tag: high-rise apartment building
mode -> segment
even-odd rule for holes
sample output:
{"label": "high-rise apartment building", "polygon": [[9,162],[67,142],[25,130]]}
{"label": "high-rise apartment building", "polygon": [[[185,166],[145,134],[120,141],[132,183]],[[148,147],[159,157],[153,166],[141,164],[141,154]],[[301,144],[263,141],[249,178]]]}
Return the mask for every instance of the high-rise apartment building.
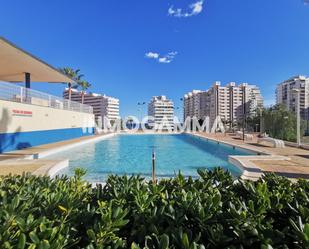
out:
{"label": "high-rise apartment building", "polygon": [[300,112],[301,118],[305,120],[309,120],[309,79],[304,76],[295,76],[277,85],[276,94],[276,103],[285,105],[290,111],[296,111],[297,97],[297,93],[292,89],[296,89],[299,90],[299,94],[300,98],[299,100],[300,104]]}
{"label": "high-rise apartment building", "polygon": [[260,90],[257,86],[243,83],[238,86],[233,81],[225,86],[221,86],[221,82],[215,82],[211,88],[206,91],[197,91],[195,90],[189,93],[184,96],[184,118],[191,117],[195,117],[200,120],[204,120],[207,116],[209,118],[211,126],[214,122],[218,115],[224,123],[231,127],[240,123],[243,119],[245,113],[247,117],[255,114],[257,109],[263,106],[263,99]]}
{"label": "high-rise apartment building", "polygon": [[149,116],[153,117],[153,120],[149,118],[148,124],[156,129],[160,128],[160,127],[164,129],[174,129],[174,105],[172,101],[166,98],[168,97],[164,96],[153,96],[148,106],[148,116]]}
{"label": "high-rise apartment building", "polygon": [[[116,121],[116,120],[120,118],[119,113],[119,99],[103,95],[92,93],[84,93],[84,95],[80,92],[75,89],[71,89],[71,100],[74,101],[79,102],[81,103],[83,98],[84,99],[84,103],[93,107],[93,110],[97,124],[99,124],[103,129],[104,117],[105,117],[109,119],[111,123]],[[63,91],[63,96],[65,99],[69,99],[69,89],[65,89],[64,93]]]}
{"label": "high-rise apartment building", "polygon": [[199,119],[203,119],[203,118],[206,113],[206,104],[205,106],[207,92],[199,90],[192,90],[194,91],[188,93],[184,95],[184,118],[188,117],[186,116],[192,117],[194,116],[198,118]]}

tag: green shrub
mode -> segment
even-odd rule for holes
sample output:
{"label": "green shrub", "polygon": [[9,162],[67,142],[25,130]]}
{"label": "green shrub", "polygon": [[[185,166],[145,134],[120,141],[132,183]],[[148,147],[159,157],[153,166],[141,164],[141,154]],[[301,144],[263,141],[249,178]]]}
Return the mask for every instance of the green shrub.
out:
{"label": "green shrub", "polygon": [[27,174],[20,176],[0,176],[0,248],[116,248],[182,248],[186,249],[219,248],[309,248],[309,183],[303,179],[293,183],[285,178],[269,174],[256,182],[238,180],[235,182],[231,174],[220,169],[210,171],[199,171],[199,179],[185,178],[180,174],[171,179],[164,179],[155,184],[147,183],[142,177],[110,176],[105,185],[92,188],[90,184],[82,180],[83,170],[76,171],[76,175],[71,178],[65,176],[52,179],[48,177],[38,177]]}

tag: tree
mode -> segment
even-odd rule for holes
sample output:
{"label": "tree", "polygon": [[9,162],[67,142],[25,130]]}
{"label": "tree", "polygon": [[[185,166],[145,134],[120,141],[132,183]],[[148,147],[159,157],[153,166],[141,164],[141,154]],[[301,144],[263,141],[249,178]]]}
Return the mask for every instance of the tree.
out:
{"label": "tree", "polygon": [[[296,115],[294,112],[288,110],[284,105],[280,104],[279,104],[268,108],[264,109],[262,115],[264,123],[264,128],[266,133],[267,133],[272,137],[285,140],[288,141],[296,141],[297,131],[296,132],[297,127],[296,122],[297,124]],[[303,130],[303,127],[300,129]]]}
{"label": "tree", "polygon": [[256,112],[256,114],[252,116],[249,116],[246,121],[247,121],[247,129],[255,132],[259,132],[261,128],[260,125],[260,121],[261,117],[259,112]]}
{"label": "tree", "polygon": [[80,74],[80,69],[75,70],[69,67],[62,67],[64,68],[60,68],[59,70],[68,77],[75,81],[77,83],[72,86],[72,85],[73,84],[65,82],[68,84],[69,92],[69,100],[71,100],[71,89],[73,88],[77,88],[81,80],[84,76],[83,74]]}
{"label": "tree", "polygon": [[90,86],[91,88],[91,84],[87,81],[83,80],[79,82],[78,81],[78,86],[82,87],[81,88],[82,98],[82,105],[84,102],[84,95],[86,91]]}
{"label": "tree", "polygon": [[84,76],[83,74],[80,74],[80,69],[73,70],[75,69],[68,67],[63,67],[65,68],[60,68],[60,71],[67,76],[76,82],[77,83],[73,86],[72,86],[73,88],[78,86],[78,84]]}

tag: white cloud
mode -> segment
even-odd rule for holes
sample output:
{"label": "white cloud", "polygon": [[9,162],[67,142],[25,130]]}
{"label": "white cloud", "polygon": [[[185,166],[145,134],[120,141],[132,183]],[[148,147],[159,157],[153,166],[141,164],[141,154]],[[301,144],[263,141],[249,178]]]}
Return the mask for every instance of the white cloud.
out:
{"label": "white cloud", "polygon": [[190,8],[192,8],[192,15],[196,15],[202,12],[203,8],[203,1],[198,1],[198,2],[191,4]]}
{"label": "white cloud", "polygon": [[200,0],[196,2],[189,5],[189,9],[190,11],[185,12],[180,8],[174,8],[174,6],[171,6],[168,10],[168,15],[176,17],[189,17],[200,14],[202,12],[203,8],[203,6],[204,0]]}
{"label": "white cloud", "polygon": [[174,16],[180,16],[182,11],[180,8],[176,9],[173,8],[175,7],[171,6],[168,10],[168,14]]}
{"label": "white cloud", "polygon": [[158,59],[158,62],[161,63],[169,63],[172,61],[170,60],[166,57],[162,57]]}
{"label": "white cloud", "polygon": [[174,59],[178,52],[174,51],[173,52],[169,52],[169,53],[163,56],[159,56],[161,55],[159,53],[149,52],[145,54],[145,57],[151,59],[155,59],[158,63],[162,63],[166,64],[171,63]]}
{"label": "white cloud", "polygon": [[144,55],[148,58],[156,59],[160,56],[159,55],[158,53],[149,52]]}

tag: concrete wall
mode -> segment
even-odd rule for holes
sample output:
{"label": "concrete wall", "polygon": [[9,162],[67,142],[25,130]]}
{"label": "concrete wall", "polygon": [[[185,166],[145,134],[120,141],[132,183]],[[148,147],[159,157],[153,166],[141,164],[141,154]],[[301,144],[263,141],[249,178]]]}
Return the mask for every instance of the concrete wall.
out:
{"label": "concrete wall", "polygon": [[62,110],[39,106],[6,101],[0,100],[0,153],[48,143],[56,142],[94,134],[94,115],[85,113]]}

